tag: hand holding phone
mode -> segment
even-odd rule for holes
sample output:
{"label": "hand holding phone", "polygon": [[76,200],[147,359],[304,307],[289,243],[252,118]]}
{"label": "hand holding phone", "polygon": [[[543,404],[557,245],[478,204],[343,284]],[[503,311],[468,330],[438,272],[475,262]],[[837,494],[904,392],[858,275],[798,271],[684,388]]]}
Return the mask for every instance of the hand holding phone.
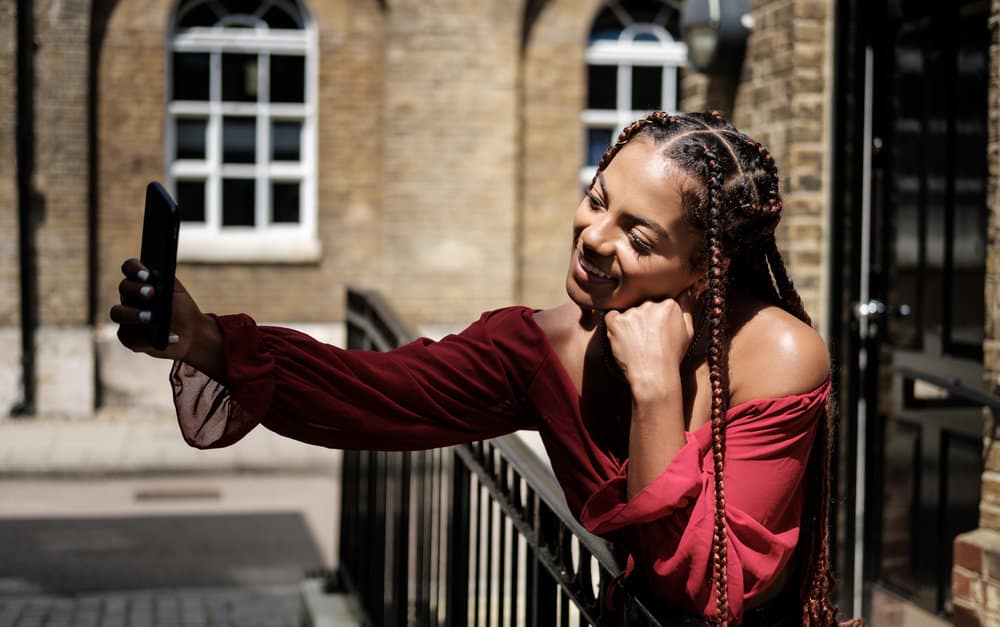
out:
{"label": "hand holding phone", "polygon": [[160,183],[154,181],[149,183],[146,189],[144,218],[141,244],[140,261],[150,272],[149,282],[154,288],[153,298],[150,306],[151,318],[148,322],[149,341],[157,350],[164,350],[167,346],[171,323],[179,230],[179,214],[177,205]]}

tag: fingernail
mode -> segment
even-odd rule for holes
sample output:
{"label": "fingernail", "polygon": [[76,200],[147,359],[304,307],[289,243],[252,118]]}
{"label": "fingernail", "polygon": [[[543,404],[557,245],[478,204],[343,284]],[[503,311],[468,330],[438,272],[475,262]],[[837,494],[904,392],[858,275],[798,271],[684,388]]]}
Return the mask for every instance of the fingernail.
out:
{"label": "fingernail", "polygon": [[144,286],[140,288],[140,294],[144,297],[149,297],[153,290],[152,286]]}
{"label": "fingernail", "polygon": [[174,344],[179,342],[179,336],[175,334],[170,334],[168,337],[168,343],[170,344]]}
{"label": "fingernail", "polygon": [[146,323],[150,322],[152,317],[152,312],[149,310],[141,310],[138,315],[140,321]]}
{"label": "fingernail", "polygon": [[137,276],[139,280],[145,282],[149,277],[150,276],[148,271],[146,270],[142,270],[138,271]]}

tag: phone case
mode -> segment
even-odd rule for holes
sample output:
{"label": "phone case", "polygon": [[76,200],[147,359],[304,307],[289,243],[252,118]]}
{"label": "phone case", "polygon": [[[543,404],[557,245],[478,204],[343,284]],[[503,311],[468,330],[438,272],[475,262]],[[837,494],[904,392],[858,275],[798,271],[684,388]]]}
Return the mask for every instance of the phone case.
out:
{"label": "phone case", "polygon": [[140,257],[140,261],[151,272],[150,282],[154,288],[154,296],[151,306],[152,317],[149,323],[149,340],[156,349],[162,350],[167,347],[170,330],[179,230],[179,214],[177,205],[162,185],[154,181],[147,185]]}

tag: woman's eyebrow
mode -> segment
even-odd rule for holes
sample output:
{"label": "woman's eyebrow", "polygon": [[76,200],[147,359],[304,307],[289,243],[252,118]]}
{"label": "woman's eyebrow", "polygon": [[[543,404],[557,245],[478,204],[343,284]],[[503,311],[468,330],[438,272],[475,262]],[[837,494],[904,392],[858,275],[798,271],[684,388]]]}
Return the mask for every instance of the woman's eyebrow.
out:
{"label": "woman's eyebrow", "polygon": [[663,239],[671,239],[665,228],[658,223],[650,219],[644,217],[631,214],[624,214],[628,219],[638,224],[646,227],[650,229]]}
{"label": "woman's eyebrow", "polygon": [[[667,239],[671,239],[665,228],[658,223],[650,219],[629,213],[623,213],[622,215],[634,223],[645,226],[653,231],[662,238]],[[598,181],[605,204],[610,207],[610,199],[606,187],[603,173],[598,175]]]}

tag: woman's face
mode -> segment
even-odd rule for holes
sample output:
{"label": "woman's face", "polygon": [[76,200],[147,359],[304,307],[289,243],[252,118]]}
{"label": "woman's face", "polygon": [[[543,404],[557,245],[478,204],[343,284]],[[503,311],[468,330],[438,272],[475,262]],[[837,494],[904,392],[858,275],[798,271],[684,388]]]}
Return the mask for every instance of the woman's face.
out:
{"label": "woman's face", "polygon": [[624,145],[576,210],[574,221],[574,244],[567,281],[567,293],[582,309],[623,310],[646,301],[677,297],[703,275],[690,263],[704,244],[702,234],[685,220],[682,205],[681,185],[690,179],[659,153],[660,149],[648,139],[637,138]]}

